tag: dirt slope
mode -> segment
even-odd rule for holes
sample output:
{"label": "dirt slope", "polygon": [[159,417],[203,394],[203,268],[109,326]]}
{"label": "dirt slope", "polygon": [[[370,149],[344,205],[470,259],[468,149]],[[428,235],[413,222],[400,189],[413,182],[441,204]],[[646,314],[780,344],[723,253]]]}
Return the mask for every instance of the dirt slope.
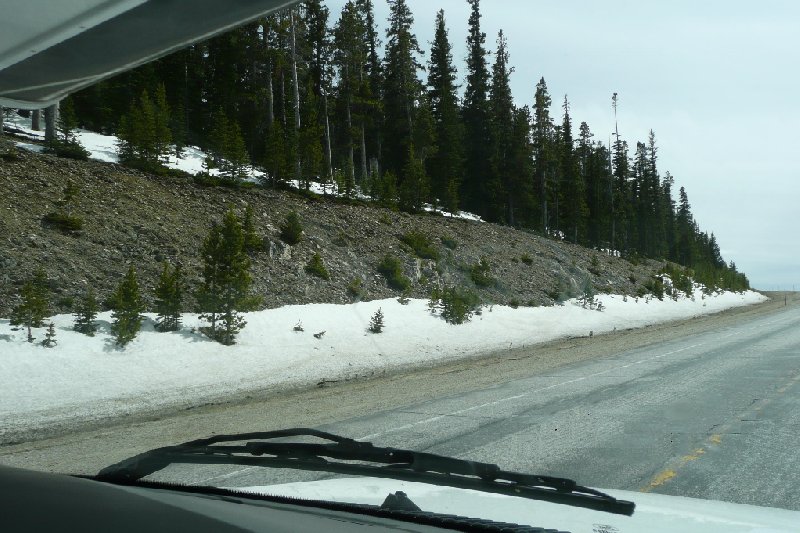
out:
{"label": "dirt slope", "polygon": [[[257,231],[263,236],[266,251],[253,257],[254,291],[263,296],[266,307],[315,302],[345,303],[353,300],[346,289],[356,277],[362,279],[364,300],[397,296],[375,269],[383,254],[391,253],[402,259],[405,273],[413,282],[410,296],[427,297],[435,283],[471,286],[470,269],[483,255],[489,258],[494,285],[476,289],[484,301],[503,304],[551,305],[550,295],[558,285],[576,292],[588,275],[597,291],[632,293],[659,268],[654,260],[638,265],[588,249],[501,226],[429,215],[412,216],[377,207],[345,204],[324,198],[306,198],[295,193],[263,189],[236,190],[202,187],[183,177],[154,177],[113,164],[66,160],[12,148],[13,157],[0,158],[0,316],[6,316],[17,300],[18,287],[39,265],[46,270],[54,295],[54,312],[71,312],[73,300],[92,284],[101,299],[106,298],[130,264],[136,266],[148,301],[164,259],[183,263],[192,287],[199,283],[199,249],[212,219],[219,218],[229,204],[242,214],[248,201],[255,210]],[[84,228],[79,234],[68,235],[42,224],[42,217],[53,209],[68,179],[81,189],[74,213],[84,218]],[[398,238],[411,230],[426,233],[439,251],[440,261],[420,260]],[[291,209],[300,213],[306,236],[298,246],[285,246],[278,237],[280,223]],[[304,268],[315,251],[320,253],[331,276],[329,282],[308,274]],[[458,244],[452,251],[442,243],[442,237]]]}

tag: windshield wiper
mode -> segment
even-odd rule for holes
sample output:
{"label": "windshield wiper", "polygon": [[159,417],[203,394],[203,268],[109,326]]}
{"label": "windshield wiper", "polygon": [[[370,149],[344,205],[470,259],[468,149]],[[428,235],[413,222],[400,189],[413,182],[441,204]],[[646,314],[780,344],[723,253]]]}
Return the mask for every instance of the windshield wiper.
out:
{"label": "windshield wiper", "polygon": [[[221,435],[152,450],[119,462],[100,471],[94,479],[116,483],[133,483],[172,464],[230,464],[276,468],[284,468],[393,479],[514,496],[631,516],[636,505],[632,502],[620,500],[599,491],[578,485],[575,481],[563,478],[503,471],[497,465],[458,459],[434,454],[377,446],[313,429],[290,429],[279,431],[246,433],[235,435]],[[288,437],[315,437],[329,441],[329,443],[283,442],[268,442]]]}

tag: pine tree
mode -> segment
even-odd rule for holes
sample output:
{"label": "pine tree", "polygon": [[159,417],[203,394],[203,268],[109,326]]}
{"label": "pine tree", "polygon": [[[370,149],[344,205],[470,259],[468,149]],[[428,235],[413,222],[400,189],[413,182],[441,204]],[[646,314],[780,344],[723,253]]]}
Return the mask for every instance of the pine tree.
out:
{"label": "pine tree", "polygon": [[143,318],[144,304],[141,298],[135,269],[132,265],[112,296],[112,319],[111,332],[119,346],[125,346],[136,337],[140,329]]}
{"label": "pine tree", "polygon": [[428,94],[435,131],[436,151],[429,161],[429,170],[433,198],[439,202],[448,212],[457,213],[459,206],[459,191],[463,169],[463,130],[459,114],[456,80],[457,73],[453,64],[452,51],[445,22],[444,11],[440,10],[437,15],[435,37],[432,47],[428,71]]}
{"label": "pine tree", "polygon": [[88,336],[94,336],[98,326],[95,322],[99,308],[97,301],[94,294],[94,290],[90,287],[84,296],[80,301],[74,315],[74,321],[73,330],[84,334]]}
{"label": "pine tree", "polygon": [[41,344],[45,347],[50,348],[54,347],[58,343],[55,339],[56,335],[56,330],[55,332],[54,324],[51,322],[48,327],[45,337]]}
{"label": "pine tree", "polygon": [[299,215],[294,211],[290,211],[287,215],[284,221],[280,226],[280,238],[286,243],[290,245],[297,245],[302,239],[303,230]]}
{"label": "pine tree", "polygon": [[371,317],[368,329],[369,332],[375,334],[379,334],[383,332],[384,324],[384,315],[380,307]]}
{"label": "pine tree", "polygon": [[234,345],[236,336],[246,323],[240,312],[251,306],[251,298],[248,293],[251,281],[249,270],[250,260],[244,248],[244,234],[240,223],[233,210],[229,209],[224,216],[222,224],[214,223],[203,246],[203,282],[197,297],[203,311],[201,318],[209,321],[211,326],[205,330],[210,337],[225,345]]}
{"label": "pine tree", "polygon": [[169,262],[164,262],[164,264],[158,284],[155,289],[155,310],[157,314],[156,330],[163,332],[178,331],[181,325],[181,316],[183,304],[183,277],[180,265],[177,265],[174,269],[170,269]]}
{"label": "pine tree", "polygon": [[403,170],[403,179],[399,186],[398,192],[399,196],[399,206],[401,210],[410,213],[415,213],[421,211],[425,198],[427,197],[429,188],[427,175],[425,171],[424,165],[420,159],[415,153],[413,143],[409,148],[409,153],[406,160],[406,164]]}
{"label": "pine tree", "polygon": [[489,82],[489,72],[487,60],[488,53],[485,47],[486,35],[481,29],[480,21],[482,16],[480,10],[480,0],[468,0],[471,7],[471,14],[469,20],[469,31],[467,41],[467,64],[466,85],[462,110],[462,114],[465,131],[464,135],[465,163],[464,181],[462,188],[463,206],[471,211],[483,216],[487,214],[487,187],[485,179],[489,174],[489,111],[488,104]]}
{"label": "pine tree", "polygon": [[510,85],[510,75],[512,71],[509,65],[509,56],[506,39],[502,30],[498,34],[496,60],[493,66],[489,100],[490,170],[487,181],[488,203],[486,213],[488,220],[505,222],[513,225],[515,223],[514,186],[509,149],[512,143],[514,124],[514,108]]}
{"label": "pine tree", "polygon": [[285,139],[285,133],[280,121],[275,121],[267,137],[264,164],[269,177],[269,183],[276,185],[282,184],[289,180],[291,176],[291,171],[287,155],[287,151]]}
{"label": "pine tree", "polygon": [[539,212],[540,228],[544,232],[548,231],[550,224],[549,204],[548,199],[552,194],[548,186],[548,181],[552,179],[553,169],[553,151],[552,147],[553,133],[553,126],[550,114],[551,99],[544,78],[541,78],[536,87],[534,110],[533,135],[534,163],[535,180],[539,205]]}
{"label": "pine tree", "polygon": [[246,205],[243,223],[243,228],[245,243],[245,248],[248,253],[254,253],[263,250],[264,246],[263,239],[258,234],[255,228],[254,217],[254,212],[250,203],[246,204]]}
{"label": "pine tree", "polygon": [[390,13],[386,33],[387,40],[384,61],[384,80],[383,97],[385,116],[384,127],[386,131],[384,136],[383,157],[386,169],[399,172],[407,165],[409,151],[413,143],[415,104],[421,92],[421,85],[416,73],[422,68],[416,57],[422,53],[416,37],[412,31],[414,19],[406,0],[389,0]]}
{"label": "pine tree", "polygon": [[567,240],[576,243],[585,243],[585,238],[587,213],[585,184],[579,166],[575,151],[569,102],[565,94],[563,106],[564,113],[561,131],[560,155],[560,172],[563,185],[562,203],[563,207],[563,227]]}
{"label": "pine tree", "polygon": [[32,327],[42,327],[45,318],[49,312],[49,300],[48,295],[49,291],[47,279],[45,272],[40,268],[32,277],[25,282],[20,291],[21,303],[14,308],[11,313],[10,322],[11,326],[17,326],[21,325],[27,328],[28,334],[28,341],[33,342]]}

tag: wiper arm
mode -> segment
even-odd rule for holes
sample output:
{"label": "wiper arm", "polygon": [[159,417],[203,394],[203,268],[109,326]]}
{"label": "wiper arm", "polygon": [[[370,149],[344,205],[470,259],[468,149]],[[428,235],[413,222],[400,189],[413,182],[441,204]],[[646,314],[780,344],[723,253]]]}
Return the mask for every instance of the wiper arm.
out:
{"label": "wiper arm", "polygon": [[[562,504],[629,516],[634,512],[635,504],[577,484],[571,479],[503,471],[497,465],[458,459],[434,454],[377,446],[313,429],[291,429],[280,431],[245,433],[237,435],[221,435],[152,450],[105,468],[94,478],[98,480],[119,483],[133,483],[172,464],[231,464],[277,468],[284,468],[393,479],[501,494]],[[331,441],[328,443],[268,442],[272,440],[286,437],[315,437]],[[241,445],[229,443],[248,441]]]}

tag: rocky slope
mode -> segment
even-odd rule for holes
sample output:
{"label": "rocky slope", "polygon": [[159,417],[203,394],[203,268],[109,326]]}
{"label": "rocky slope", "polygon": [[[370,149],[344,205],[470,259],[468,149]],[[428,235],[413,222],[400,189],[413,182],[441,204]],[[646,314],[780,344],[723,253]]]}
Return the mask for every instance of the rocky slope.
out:
{"label": "rocky slope", "polygon": [[[247,202],[254,207],[257,230],[264,240],[265,251],[253,257],[254,292],[263,296],[266,307],[315,302],[347,303],[354,298],[348,289],[354,279],[361,279],[364,300],[397,296],[375,268],[383,256],[390,252],[402,260],[405,274],[413,281],[409,296],[426,298],[435,284],[472,286],[486,303],[530,305],[549,305],[557,288],[576,293],[588,276],[597,291],[633,294],[661,265],[651,260],[638,265],[588,249],[497,225],[429,215],[413,216],[374,206],[343,204],[332,199],[303,197],[297,193],[257,188],[241,190],[197,186],[189,177],[155,177],[113,164],[66,160],[10,147],[8,155],[0,158],[0,316],[6,316],[16,303],[19,286],[38,266],[45,269],[53,292],[53,312],[70,312],[74,301],[91,284],[102,300],[108,296],[130,264],[136,267],[148,301],[164,260],[183,263],[190,285],[199,284],[199,249],[211,221],[220,217],[228,205],[242,213]],[[74,212],[85,220],[82,232],[67,235],[42,223],[43,216],[52,211],[68,179],[81,190]],[[439,261],[419,259],[399,238],[412,230],[426,234],[439,251]],[[305,233],[302,243],[289,247],[279,240],[279,225],[290,210],[299,212]],[[488,288],[474,288],[469,269],[484,256],[488,258],[494,283]],[[308,274],[304,268],[315,252],[320,253],[331,278],[327,281]]]}

